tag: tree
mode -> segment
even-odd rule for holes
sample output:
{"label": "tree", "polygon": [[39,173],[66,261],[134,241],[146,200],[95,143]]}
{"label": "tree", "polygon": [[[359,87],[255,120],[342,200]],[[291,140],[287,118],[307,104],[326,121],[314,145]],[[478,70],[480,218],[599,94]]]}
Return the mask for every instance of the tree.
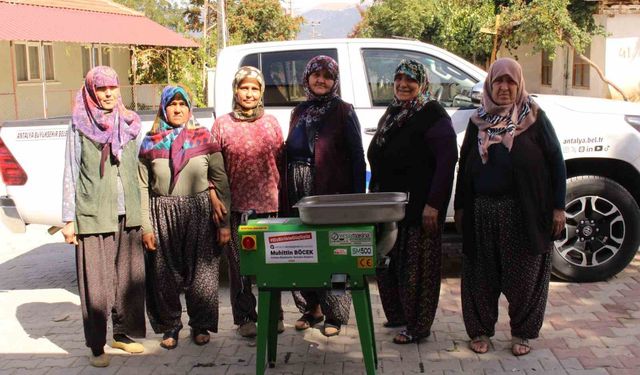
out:
{"label": "tree", "polygon": [[602,81],[606,83],[621,94],[625,101],[628,100],[623,91],[616,85],[605,77],[601,68],[582,53],[590,43],[594,35],[605,35],[603,28],[596,24],[593,15],[597,8],[597,4],[590,4],[581,0],[512,0],[508,6],[500,6],[501,24],[498,31],[498,43],[504,43],[508,49],[516,48],[522,44],[528,44],[532,46],[534,52],[547,51],[553,59],[557,47],[568,46],[575,50],[580,58],[588,63],[597,73]]}
{"label": "tree", "polygon": [[389,0],[385,1],[375,0],[372,6],[365,10],[361,8],[362,20],[354,29],[350,36],[355,37],[401,37],[419,40],[437,45],[472,61],[478,64],[482,64],[487,60],[491,50],[491,36],[481,32],[482,28],[491,25],[494,21],[494,3],[489,0],[425,0],[421,1],[407,0]]}
{"label": "tree", "polygon": [[[604,35],[603,29],[595,23],[593,15],[597,9],[598,3],[578,0],[424,0],[419,2],[411,0],[374,0],[373,5],[362,12],[362,20],[354,29],[352,36],[373,37],[390,37],[397,36],[417,39],[437,45],[486,67],[491,61],[491,47],[498,49],[502,46],[512,50],[523,44],[531,45],[534,52],[547,51],[553,58],[558,47],[569,46],[578,52],[579,57],[591,65],[597,72],[602,80],[625,96],[619,88],[605,77],[600,68],[582,53],[595,35]],[[493,30],[495,38],[483,31]]]}

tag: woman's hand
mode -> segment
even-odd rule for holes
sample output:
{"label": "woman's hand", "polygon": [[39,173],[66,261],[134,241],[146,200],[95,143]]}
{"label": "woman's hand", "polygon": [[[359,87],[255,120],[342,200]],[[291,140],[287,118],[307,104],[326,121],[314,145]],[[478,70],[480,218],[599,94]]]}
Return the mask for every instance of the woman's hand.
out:
{"label": "woman's hand", "polygon": [[222,246],[226,245],[229,241],[231,237],[231,233],[229,228],[219,228],[218,231],[217,241],[218,245]]}
{"label": "woman's hand", "polygon": [[553,211],[553,215],[552,232],[553,238],[557,238],[565,227],[566,220],[565,211],[561,209],[554,209]]}
{"label": "woman's hand", "polygon": [[214,222],[218,227],[224,220],[224,218],[227,214],[227,210],[223,202],[218,199],[215,189],[210,189],[210,198],[212,206],[212,217]]}
{"label": "woman's hand", "polygon": [[149,251],[155,251],[156,249],[156,241],[155,236],[153,232],[148,232],[150,233],[144,233],[142,237],[143,244],[145,248]]}
{"label": "woman's hand", "polygon": [[459,234],[463,234],[463,216],[464,210],[462,209],[457,209],[459,210],[455,210],[454,217],[455,225],[456,229]]}
{"label": "woman's hand", "polygon": [[438,228],[438,210],[428,205],[425,205],[422,215],[422,224],[424,229],[427,234],[433,234],[437,232]]}
{"label": "woman's hand", "polygon": [[70,244],[79,245],[78,244],[75,231],[75,226],[74,222],[66,222],[61,231],[64,237],[64,239],[66,243]]}

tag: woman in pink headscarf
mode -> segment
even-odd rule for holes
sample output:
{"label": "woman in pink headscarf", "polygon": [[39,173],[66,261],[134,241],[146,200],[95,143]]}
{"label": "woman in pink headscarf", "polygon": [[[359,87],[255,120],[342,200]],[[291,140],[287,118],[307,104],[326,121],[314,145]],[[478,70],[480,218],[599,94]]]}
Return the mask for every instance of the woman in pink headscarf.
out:
{"label": "woman in pink headscarf", "polygon": [[529,339],[537,338],[543,321],[547,297],[551,266],[552,239],[562,232],[565,221],[564,204],[566,188],[566,170],[559,142],[548,118],[526,91],[521,66],[510,58],[502,58],[493,63],[485,81],[482,105],[471,117],[461,149],[454,206],[456,223],[463,236],[462,304],[465,327],[470,338],[470,349],[480,354],[488,351],[498,317],[498,301],[501,293],[505,295],[509,304],[509,313],[512,339],[511,350],[516,357],[530,353]]}
{"label": "woman in pink headscarf", "polygon": [[145,289],[144,257],[141,239],[140,192],[138,188],[138,150],[136,138],[140,130],[140,118],[136,113],[125,108],[121,99],[117,74],[111,67],[99,66],[88,71],[83,87],[77,93],[67,137],[65,160],[63,194],[63,220],[66,224],[62,231],[66,242],[76,245],[77,276],[83,319],[86,344],[91,350],[90,365],[97,367],[109,366],[109,358],[104,351],[107,329],[107,320],[110,313],[113,321],[113,342],[110,346],[132,353],[141,353],[144,349],[142,345],[133,341],[130,337],[145,337],[144,303]]}

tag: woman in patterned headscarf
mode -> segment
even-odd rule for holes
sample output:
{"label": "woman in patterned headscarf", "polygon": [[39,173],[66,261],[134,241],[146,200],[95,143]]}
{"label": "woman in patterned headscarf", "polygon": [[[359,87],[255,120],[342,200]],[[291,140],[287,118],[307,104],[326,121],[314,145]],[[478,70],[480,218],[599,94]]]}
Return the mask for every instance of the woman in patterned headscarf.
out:
{"label": "woman in patterned headscarf", "polygon": [[[210,341],[209,331],[217,333],[218,317],[218,273],[220,249],[229,239],[229,230],[225,218],[215,226],[213,207],[219,203],[210,201],[219,197],[224,201],[229,199],[228,183],[219,147],[212,139],[210,132],[196,123],[191,113],[192,101],[188,92],[183,86],[166,86],[162,91],[160,107],[151,131],[145,135],[140,149],[139,175],[142,200],[142,213],[143,243],[147,250],[147,311],[151,325],[156,333],[164,333],[160,344],[163,348],[172,349],[178,345],[178,335],[183,326],[181,322],[182,309],[179,295],[184,291],[192,337],[195,344],[204,345]],[[211,184],[215,189],[215,195],[209,192]]]}
{"label": "woman in patterned headscarf", "polygon": [[136,113],[125,108],[121,100],[117,73],[109,67],[99,65],[88,72],[82,89],[78,91],[67,136],[67,145],[65,157],[62,218],[66,223],[62,231],[66,242],[76,245],[77,278],[81,303],[86,344],[91,350],[90,365],[97,367],[109,366],[109,358],[104,351],[107,329],[107,317],[112,313],[113,329],[113,347],[132,353],[141,353],[144,349],[141,344],[135,342],[128,336],[145,337],[144,304],[144,256],[140,238],[140,198],[137,174],[137,144],[135,140],[140,130],[140,118]]}
{"label": "woman in patterned headscarf", "polygon": [[[328,56],[316,56],[308,62],[303,75],[303,86],[308,99],[295,107],[292,114],[287,142],[287,180],[288,202],[284,205],[287,209],[303,197],[310,195],[361,193],[365,191],[365,163],[359,122],[352,105],[342,101],[338,95],[339,83],[339,74],[337,62]],[[303,314],[296,323],[295,328],[301,331],[325,320],[323,334],[327,336],[339,335],[341,325],[348,322],[351,299],[350,295],[336,296],[326,292],[301,291],[293,293],[296,305]]]}
{"label": "woman in patterned headscarf", "polygon": [[379,122],[377,131],[369,147],[368,154],[371,170],[370,190],[374,192],[409,192],[409,199],[404,220],[399,223],[397,241],[389,254],[390,262],[387,268],[378,270],[377,275],[380,295],[387,320],[385,327],[407,326],[392,339],[395,344],[409,344],[429,336],[434,319],[440,292],[441,235],[448,204],[450,199],[457,153],[456,136],[449,117],[443,107],[436,101],[430,101],[427,95],[428,79],[424,65],[414,60],[403,60],[395,70],[394,79],[394,98]]}
{"label": "woman in patterned headscarf", "polygon": [[566,172],[560,146],[552,126],[545,114],[527,93],[521,67],[515,60],[502,58],[493,63],[485,80],[482,106],[471,116],[461,150],[454,207],[456,223],[463,234],[463,253],[462,298],[463,316],[467,332],[471,338],[470,348],[477,353],[488,352],[498,317],[498,300],[502,292],[508,300],[512,339],[512,353],[517,356],[530,353],[529,339],[537,338],[543,322],[551,267],[552,237],[560,235],[565,223],[564,204],[566,188]]}
{"label": "woman in patterned headscarf", "polygon": [[[259,217],[269,217],[278,215],[279,202],[278,198],[281,183],[279,171],[282,161],[284,143],[281,128],[275,117],[264,113],[263,98],[265,86],[262,71],[250,66],[240,67],[235,76],[232,84],[233,92],[233,111],[216,119],[211,131],[216,142],[221,146],[231,190],[231,241],[224,251],[229,264],[230,294],[234,323],[239,326],[237,333],[244,337],[254,337],[256,333],[256,297],[252,294],[250,280],[240,275],[238,228],[240,224],[241,214],[245,211],[254,209]],[[285,331],[281,318],[278,325],[278,332]]]}

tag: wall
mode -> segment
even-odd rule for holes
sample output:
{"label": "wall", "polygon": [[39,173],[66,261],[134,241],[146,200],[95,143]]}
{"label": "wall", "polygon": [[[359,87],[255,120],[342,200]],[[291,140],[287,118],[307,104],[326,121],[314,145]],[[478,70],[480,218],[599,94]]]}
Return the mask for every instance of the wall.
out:
{"label": "wall", "polygon": [[[84,80],[82,66],[82,45],[73,43],[63,43],[53,42],[54,80],[46,81],[46,114],[48,118],[69,115],[71,112],[75,96],[82,85]],[[17,83],[15,95],[17,99],[18,119],[45,118],[45,112],[43,105],[43,91],[42,80],[38,81]],[[0,61],[5,61],[9,64],[0,64],[0,121],[16,119],[13,98],[12,78],[10,51],[10,43],[2,41],[0,45]],[[129,51],[127,47],[111,47],[111,65],[119,75],[123,89],[123,99],[131,101],[131,91],[128,78],[129,66]]]}
{"label": "wall", "polygon": [[[611,35],[607,38],[606,51],[606,75],[620,86],[630,99],[637,102],[640,102],[640,32],[638,28],[640,21],[640,14],[621,14],[607,19],[607,31]],[[615,90],[611,90],[611,95],[615,98],[621,97]]]}
{"label": "wall", "polygon": [[[640,102],[640,33],[637,26],[640,21],[640,14],[619,14],[610,16],[600,15],[595,16],[596,22],[604,27],[608,35],[604,37],[594,37],[590,49],[590,59],[602,69],[606,77],[620,87],[631,100]],[[517,58],[522,65],[528,91],[534,93],[584,96],[619,99],[621,95],[601,80],[594,68],[589,69],[590,79],[590,85],[588,89],[572,87],[573,57],[573,51],[567,47],[557,49],[552,71],[552,86],[541,85],[541,54],[533,53],[530,45],[524,45],[514,51],[501,50],[499,56],[507,56]]]}

